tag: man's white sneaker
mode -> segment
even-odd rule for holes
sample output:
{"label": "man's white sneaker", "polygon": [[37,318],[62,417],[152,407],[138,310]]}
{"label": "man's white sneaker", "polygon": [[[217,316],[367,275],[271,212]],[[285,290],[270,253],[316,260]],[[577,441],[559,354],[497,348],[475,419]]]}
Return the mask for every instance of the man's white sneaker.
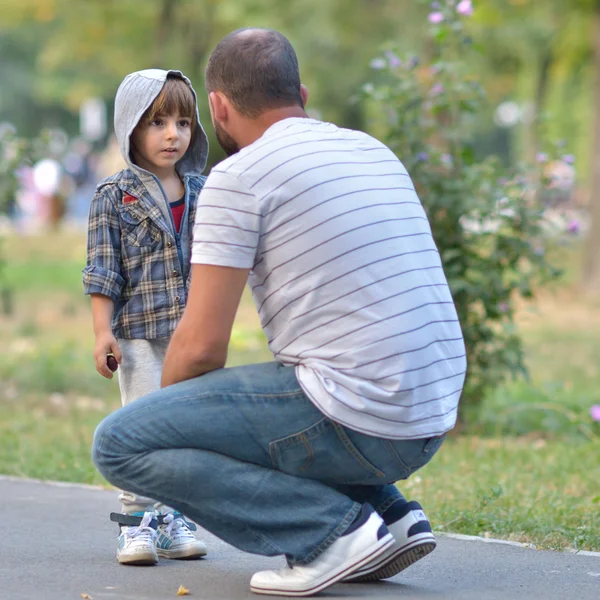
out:
{"label": "man's white sneaker", "polygon": [[292,567],[286,567],[277,571],[264,571],[254,574],[250,582],[251,591],[258,594],[289,596],[310,596],[327,588],[347,576],[385,552],[393,543],[393,538],[382,520],[369,505],[365,505],[355,522],[356,528],[350,527],[350,532],[341,536],[313,561],[305,565],[296,565]]}
{"label": "man's white sneaker", "polygon": [[363,567],[344,579],[344,582],[371,582],[392,577],[413,564],[434,550],[436,546],[436,541],[429,522],[419,503],[412,501],[405,504],[395,516],[394,522],[387,525],[390,532],[394,538],[394,543],[388,550]]}
{"label": "man's white sneaker", "polygon": [[153,565],[158,562],[158,558],[155,548],[154,542],[157,531],[157,521],[153,512],[147,512],[147,513],[130,515],[122,515],[115,513],[111,513],[111,520],[116,520],[120,525],[120,534],[118,538],[117,559],[119,563],[129,565]]}
{"label": "man's white sneaker", "polygon": [[155,544],[158,556],[171,559],[196,559],[207,555],[207,548],[204,542],[197,540],[192,531],[196,529],[195,525],[186,521],[180,513],[160,515],[159,520],[158,533]]}

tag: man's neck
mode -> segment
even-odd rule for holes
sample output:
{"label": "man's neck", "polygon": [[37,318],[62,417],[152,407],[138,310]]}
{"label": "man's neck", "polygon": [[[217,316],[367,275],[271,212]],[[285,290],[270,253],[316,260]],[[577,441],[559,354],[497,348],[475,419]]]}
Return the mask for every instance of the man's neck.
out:
{"label": "man's neck", "polygon": [[280,121],[290,118],[309,118],[304,109],[298,106],[268,110],[259,117],[255,119],[248,119],[247,126],[243,127],[243,132],[239,141],[240,149],[252,144],[264,134],[271,126]]}

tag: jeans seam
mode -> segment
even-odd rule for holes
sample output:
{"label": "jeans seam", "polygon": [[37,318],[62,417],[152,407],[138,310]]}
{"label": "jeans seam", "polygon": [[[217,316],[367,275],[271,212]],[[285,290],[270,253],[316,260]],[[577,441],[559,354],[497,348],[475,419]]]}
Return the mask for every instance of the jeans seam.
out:
{"label": "jeans seam", "polygon": [[[226,392],[226,395],[231,396],[241,396],[250,398],[255,397],[264,398],[281,397],[285,397],[297,395],[305,396],[301,389],[294,392],[271,394],[251,394],[231,392]],[[126,420],[134,417],[138,413],[140,413],[151,407],[141,407],[134,411],[132,410],[131,414],[127,417],[123,417],[114,423],[112,423],[107,431],[107,433],[111,432],[115,426],[119,426]],[[199,395],[197,394],[173,398],[170,402],[182,403],[182,402],[213,395],[215,392],[210,392]]]}
{"label": "jeans seam", "polygon": [[394,447],[390,440],[385,439],[384,444],[392,458],[392,459],[396,461],[398,465],[406,471],[411,473],[411,468],[406,465],[397,452]]}
{"label": "jeans seam", "polygon": [[381,478],[385,476],[385,474],[367,460],[354,445],[345,432],[343,427],[337,423],[332,421],[333,427],[338,437],[351,456],[365,469],[377,477]]}
{"label": "jeans seam", "polygon": [[355,519],[362,507],[359,503],[354,503],[351,509],[345,516],[340,524],[335,528],[333,532],[322,541],[316,548],[303,558],[290,560],[290,563],[294,565],[302,565],[307,564],[315,560],[320,555],[340,537],[341,537]]}
{"label": "jeans seam", "polygon": [[392,497],[394,498],[389,498],[384,501],[381,505],[374,507],[376,511],[380,516],[394,504],[397,502],[404,502],[404,499],[399,497]]}

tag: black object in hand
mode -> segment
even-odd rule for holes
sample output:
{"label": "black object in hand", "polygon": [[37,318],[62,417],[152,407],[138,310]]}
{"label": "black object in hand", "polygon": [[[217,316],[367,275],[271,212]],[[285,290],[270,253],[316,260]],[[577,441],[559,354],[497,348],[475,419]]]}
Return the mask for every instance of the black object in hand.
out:
{"label": "black object in hand", "polygon": [[106,363],[108,368],[113,372],[117,371],[118,367],[118,363],[116,359],[113,355],[109,355],[108,354]]}

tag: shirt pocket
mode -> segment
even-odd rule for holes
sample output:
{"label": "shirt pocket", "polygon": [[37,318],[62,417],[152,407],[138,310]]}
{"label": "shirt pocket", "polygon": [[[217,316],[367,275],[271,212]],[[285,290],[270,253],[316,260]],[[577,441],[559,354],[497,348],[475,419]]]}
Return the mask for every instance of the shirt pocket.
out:
{"label": "shirt pocket", "polygon": [[139,248],[154,246],[160,239],[160,232],[149,217],[137,205],[130,204],[120,207],[119,213],[122,225],[122,238],[125,246],[131,246]]}

